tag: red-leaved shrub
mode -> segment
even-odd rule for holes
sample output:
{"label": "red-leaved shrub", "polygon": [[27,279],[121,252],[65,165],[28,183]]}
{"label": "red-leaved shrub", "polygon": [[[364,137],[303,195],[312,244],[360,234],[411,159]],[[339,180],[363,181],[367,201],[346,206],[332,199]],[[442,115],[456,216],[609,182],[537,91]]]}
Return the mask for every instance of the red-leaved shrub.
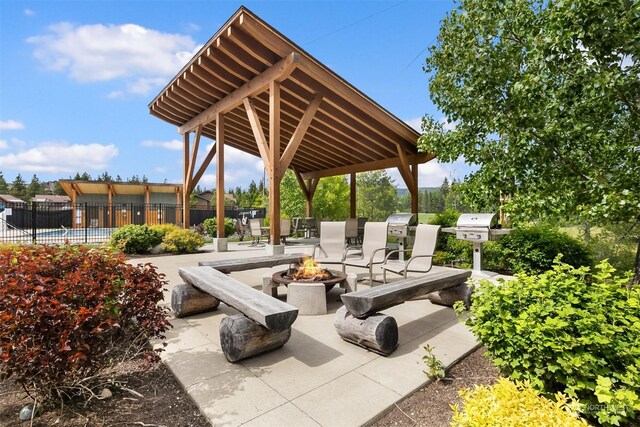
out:
{"label": "red-leaved shrub", "polygon": [[46,400],[72,394],[84,386],[83,380],[93,375],[113,362],[115,357],[124,357],[146,350],[145,357],[149,360],[158,360],[157,354],[145,347],[150,338],[164,338],[163,334],[169,326],[166,310],[157,304],[163,299],[162,287],[167,283],[151,264],[133,266],[126,263],[123,255],[111,253],[107,250],[73,246],[26,246],[0,249],[0,378],[11,378],[29,392],[35,392]]}

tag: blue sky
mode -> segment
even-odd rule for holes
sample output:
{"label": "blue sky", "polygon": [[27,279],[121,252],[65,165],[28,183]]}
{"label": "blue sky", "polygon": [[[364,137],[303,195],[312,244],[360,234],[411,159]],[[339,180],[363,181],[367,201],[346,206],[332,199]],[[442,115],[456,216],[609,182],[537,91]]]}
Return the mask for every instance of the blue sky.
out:
{"label": "blue sky", "polygon": [[[181,140],[176,128],[148,114],[148,104],[175,74],[242,4],[398,117],[419,129],[420,119],[425,113],[443,119],[428,97],[428,79],[422,69],[428,46],[435,42],[440,21],[453,6],[452,1],[256,1],[243,3],[235,1],[105,1],[37,1],[1,0],[0,5],[0,170],[10,183],[19,172],[28,182],[34,173],[42,180],[66,178],[84,171],[95,177],[104,171],[123,177],[146,175],[151,182],[182,182]],[[226,187],[246,186],[251,180],[262,180],[261,159],[230,149],[226,153]],[[462,178],[469,169],[464,163],[442,164],[433,161],[420,167],[420,186],[439,186],[444,177]],[[211,164],[201,182],[204,187],[215,188],[215,164]],[[405,187],[396,170],[389,170],[398,186]]]}

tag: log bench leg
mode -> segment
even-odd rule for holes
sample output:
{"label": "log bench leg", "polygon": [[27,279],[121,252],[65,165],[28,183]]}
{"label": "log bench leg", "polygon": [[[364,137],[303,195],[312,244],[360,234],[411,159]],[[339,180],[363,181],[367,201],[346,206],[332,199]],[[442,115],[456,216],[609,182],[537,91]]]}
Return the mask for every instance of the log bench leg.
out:
{"label": "log bench leg", "polygon": [[262,278],[262,291],[268,295],[270,295],[274,298],[278,296],[278,283],[272,280],[272,273],[265,273]]}
{"label": "log bench leg", "polygon": [[221,347],[225,356],[229,362],[234,362],[276,349],[283,346],[287,342],[291,335],[291,327],[281,331],[272,331],[241,314],[237,314],[223,318],[220,324],[220,341]]}
{"label": "log bench leg", "polygon": [[398,347],[398,328],[396,320],[392,317],[381,313],[377,313],[363,319],[359,319],[352,316],[344,306],[337,310],[334,325],[338,333],[344,340],[368,349],[376,353],[386,356],[392,353]]}
{"label": "log bench leg", "polygon": [[472,289],[465,283],[463,283],[455,287],[437,291],[426,295],[426,299],[430,300],[433,303],[452,307],[457,301],[462,301],[467,309],[469,309],[471,304]]}
{"label": "log bench leg", "polygon": [[173,287],[171,294],[171,308],[177,318],[183,317],[194,314],[216,309],[221,304],[219,300],[207,293],[200,290],[189,284],[181,283]]}

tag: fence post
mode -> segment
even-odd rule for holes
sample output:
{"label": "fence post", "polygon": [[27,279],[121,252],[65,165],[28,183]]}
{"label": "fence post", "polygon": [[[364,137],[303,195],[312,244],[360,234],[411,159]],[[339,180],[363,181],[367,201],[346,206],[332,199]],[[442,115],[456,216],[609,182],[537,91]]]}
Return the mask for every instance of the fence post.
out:
{"label": "fence post", "polygon": [[37,243],[37,235],[36,220],[37,216],[36,207],[36,203],[32,201],[31,202],[31,207],[32,235],[32,243],[35,244]]}
{"label": "fence post", "polygon": [[85,225],[84,230],[84,243],[88,243],[88,235],[89,217],[88,204],[86,201],[84,204],[85,219],[84,224]]}

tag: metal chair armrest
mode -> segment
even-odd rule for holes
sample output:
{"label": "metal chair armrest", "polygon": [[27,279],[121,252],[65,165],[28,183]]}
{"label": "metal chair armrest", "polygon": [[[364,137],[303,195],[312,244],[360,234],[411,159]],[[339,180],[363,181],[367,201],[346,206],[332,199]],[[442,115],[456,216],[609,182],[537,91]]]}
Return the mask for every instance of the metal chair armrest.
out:
{"label": "metal chair armrest", "polygon": [[393,250],[388,253],[385,258],[383,262],[384,263],[386,264],[387,261],[390,256],[395,253],[405,252],[409,252],[412,250],[410,249],[401,250],[397,249],[398,250]]}
{"label": "metal chair armrest", "polygon": [[[377,252],[381,251],[382,250],[387,250],[387,246],[380,248],[374,250],[371,255],[369,262],[369,265],[373,265],[374,264],[373,260]],[[383,263],[384,261],[384,260],[382,261],[375,264],[378,264]]]}
{"label": "metal chair armrest", "polygon": [[[432,258],[436,255],[414,255],[416,256],[412,256],[406,263],[405,266],[404,271],[409,271],[409,266],[412,261],[418,258]],[[432,268],[433,264],[432,265],[427,272]]]}

